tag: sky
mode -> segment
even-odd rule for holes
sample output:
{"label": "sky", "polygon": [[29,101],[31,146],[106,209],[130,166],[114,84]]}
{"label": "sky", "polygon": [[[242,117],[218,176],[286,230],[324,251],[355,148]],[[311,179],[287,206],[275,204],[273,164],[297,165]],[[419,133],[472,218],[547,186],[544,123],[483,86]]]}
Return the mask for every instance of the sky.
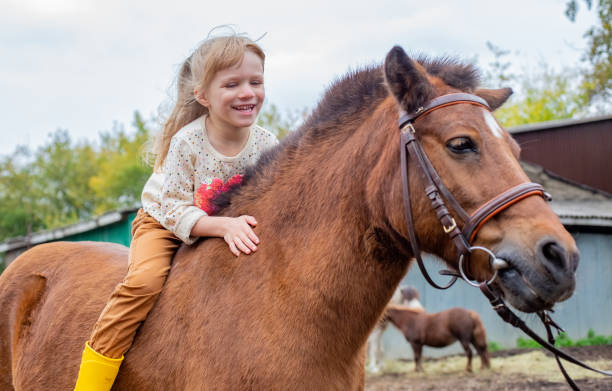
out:
{"label": "sky", "polygon": [[0,155],[10,154],[19,144],[35,148],[49,140],[49,134],[57,129],[67,129],[74,140],[99,140],[99,133],[111,130],[115,124],[122,124],[129,131],[136,109],[146,118],[152,118],[170,106],[171,86],[181,63],[215,25],[232,24],[252,38],[264,36],[259,42],[267,55],[265,71],[266,100],[285,112],[314,107],[329,84],[351,69],[382,62],[387,52],[395,45],[401,45],[410,55],[451,56],[485,65],[494,59],[485,42],[511,51],[510,59],[517,69],[525,69],[546,61],[554,70],[577,65],[586,45],[583,33],[597,21],[594,12],[581,8],[574,24],[564,16],[565,0],[441,0],[437,1],[391,0],[256,1],[58,0],[0,0]]}

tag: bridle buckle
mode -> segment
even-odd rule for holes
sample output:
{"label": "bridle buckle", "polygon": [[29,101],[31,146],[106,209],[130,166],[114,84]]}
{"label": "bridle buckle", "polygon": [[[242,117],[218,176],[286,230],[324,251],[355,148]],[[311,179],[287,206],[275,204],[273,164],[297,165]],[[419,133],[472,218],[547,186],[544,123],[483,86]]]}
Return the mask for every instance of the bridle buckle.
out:
{"label": "bridle buckle", "polygon": [[454,230],[457,226],[455,219],[451,217],[452,224],[448,227],[447,227],[443,225],[442,226],[445,233],[448,234]]}
{"label": "bridle buckle", "polygon": [[409,122],[401,128],[401,132],[404,133],[405,133],[408,131],[409,131],[413,134],[417,133],[413,125],[412,126],[412,122]]}

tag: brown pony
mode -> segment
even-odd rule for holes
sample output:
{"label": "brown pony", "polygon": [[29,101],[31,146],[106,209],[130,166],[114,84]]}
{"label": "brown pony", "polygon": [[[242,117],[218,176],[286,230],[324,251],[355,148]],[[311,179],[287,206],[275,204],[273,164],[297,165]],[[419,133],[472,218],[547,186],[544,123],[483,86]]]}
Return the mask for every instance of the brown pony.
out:
{"label": "brown pony", "polygon": [[[476,312],[457,307],[432,314],[406,306],[392,304],[387,307],[385,316],[392,324],[400,330],[413,349],[416,371],[423,371],[421,356],[423,346],[440,347],[445,347],[457,341],[461,343],[467,357],[466,371],[472,372],[472,353],[470,343],[474,346],[481,359],[481,368],[490,368],[489,356],[487,348],[486,332],[483,324],[479,316]],[[407,301],[418,300],[418,291],[412,287],[402,288],[402,295]]]}
{"label": "brown pony", "polygon": [[[119,371],[113,390],[358,390],[364,387],[364,347],[368,336],[412,260],[402,202],[398,120],[399,110],[414,111],[430,98],[454,92],[470,91],[486,100],[493,109],[503,104],[511,90],[478,90],[474,67],[447,60],[412,61],[399,46],[388,53],[384,66],[352,72],[332,85],[304,125],[259,161],[257,169],[245,176],[245,184],[233,193],[220,213],[234,216],[248,213],[257,217],[258,252],[235,258],[221,239],[210,239],[179,248],[162,294],[140,330]],[[111,291],[127,271],[127,249],[117,244],[81,243],[50,243],[32,248],[10,265],[0,277],[0,390],[70,390],[75,383],[82,348]],[[511,304],[527,312],[547,308],[572,294],[577,253],[575,242],[543,199],[530,196],[495,217],[483,227],[474,243],[494,250],[509,262],[495,285]],[[511,187],[528,179],[517,162],[518,146],[506,132],[493,133],[483,108],[465,104],[437,110],[418,121],[419,138],[448,188],[468,212]],[[410,173],[417,236],[423,250],[436,254],[456,267],[455,248],[443,231],[423,192],[419,173]],[[479,255],[471,258],[472,274],[481,280],[491,275],[488,259]]]}
{"label": "brown pony", "polygon": [[[367,365],[366,369],[373,374],[381,372],[383,360],[382,337],[389,324],[389,319],[383,314],[377,324],[369,335],[367,343]],[[424,312],[424,309],[419,301],[419,295],[417,290],[410,286],[400,286],[396,290],[388,304],[389,305],[396,304],[400,305],[406,303],[405,305],[415,311],[419,311]]]}

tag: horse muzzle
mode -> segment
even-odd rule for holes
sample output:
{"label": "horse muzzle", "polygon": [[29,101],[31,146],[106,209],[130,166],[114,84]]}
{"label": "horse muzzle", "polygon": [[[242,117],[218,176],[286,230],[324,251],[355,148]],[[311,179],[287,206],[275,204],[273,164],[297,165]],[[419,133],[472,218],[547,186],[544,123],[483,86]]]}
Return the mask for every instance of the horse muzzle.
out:
{"label": "horse muzzle", "polygon": [[493,283],[494,289],[498,290],[511,305],[524,312],[535,312],[552,308],[555,303],[568,299],[572,294],[575,288],[575,274],[579,260],[578,250],[565,248],[560,242],[550,238],[540,239],[536,246],[535,251],[530,254],[526,251],[510,247],[503,247],[496,251],[497,257],[503,259],[506,263],[505,267],[501,267],[497,272],[497,277]]}

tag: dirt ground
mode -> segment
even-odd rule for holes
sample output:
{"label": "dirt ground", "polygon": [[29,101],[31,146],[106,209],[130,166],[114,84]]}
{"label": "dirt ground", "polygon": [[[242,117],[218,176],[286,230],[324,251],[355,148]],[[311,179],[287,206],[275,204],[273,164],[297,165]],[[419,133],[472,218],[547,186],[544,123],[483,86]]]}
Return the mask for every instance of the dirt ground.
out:
{"label": "dirt ground", "polygon": [[[401,361],[387,361],[384,373],[380,375],[367,375],[365,391],[372,391],[473,390],[523,391],[532,390],[570,390],[552,356],[540,349],[512,349],[493,353],[491,362],[492,366],[490,370],[481,370],[479,357],[473,360],[474,373],[465,373],[466,358],[462,355],[453,356],[437,359],[423,359],[425,374],[415,373],[413,362]],[[578,359],[596,368],[608,371],[612,370],[612,345],[601,346],[579,347],[562,349]],[[612,390],[612,377],[606,377],[586,370],[569,363],[563,365],[581,390]]]}

